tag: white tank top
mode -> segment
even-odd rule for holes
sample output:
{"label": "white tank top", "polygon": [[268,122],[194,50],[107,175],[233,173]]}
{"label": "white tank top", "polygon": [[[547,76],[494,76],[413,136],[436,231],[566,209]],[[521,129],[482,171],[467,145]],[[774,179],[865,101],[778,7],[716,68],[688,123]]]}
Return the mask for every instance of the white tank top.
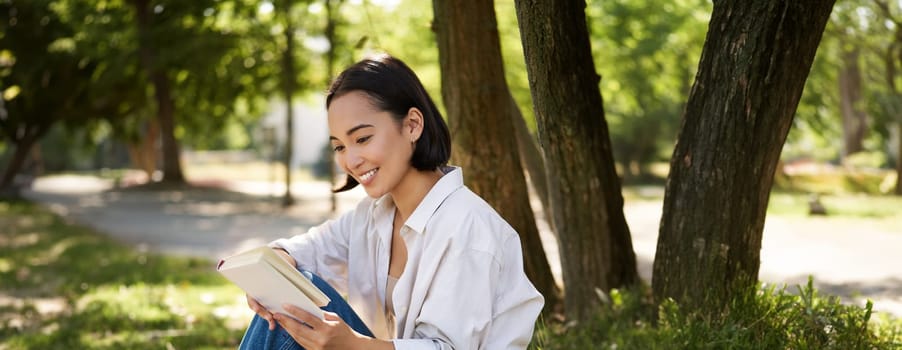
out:
{"label": "white tank top", "polygon": [[393,298],[393,292],[399,279],[388,275],[386,286],[386,293],[385,302],[386,310],[385,310],[389,334],[394,335],[395,333],[395,318]]}

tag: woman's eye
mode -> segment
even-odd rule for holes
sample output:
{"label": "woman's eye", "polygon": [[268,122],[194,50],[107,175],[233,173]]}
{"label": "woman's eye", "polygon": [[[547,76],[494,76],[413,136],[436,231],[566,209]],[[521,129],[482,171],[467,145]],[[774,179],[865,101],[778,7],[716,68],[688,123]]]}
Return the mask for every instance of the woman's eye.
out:
{"label": "woman's eye", "polygon": [[364,137],[358,138],[356,142],[359,144],[362,144],[369,140],[373,136],[366,136]]}
{"label": "woman's eye", "polygon": [[338,146],[333,146],[333,152],[339,152],[343,151],[345,147],[341,145],[336,145]]}

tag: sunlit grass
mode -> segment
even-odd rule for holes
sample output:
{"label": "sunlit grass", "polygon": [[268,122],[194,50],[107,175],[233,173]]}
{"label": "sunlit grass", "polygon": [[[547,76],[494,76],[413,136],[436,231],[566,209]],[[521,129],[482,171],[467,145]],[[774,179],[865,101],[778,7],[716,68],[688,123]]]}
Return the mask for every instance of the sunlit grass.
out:
{"label": "sunlit grass", "polygon": [[[280,183],[285,181],[285,169],[282,163],[275,162],[271,163],[262,161],[249,161],[247,162],[211,162],[197,163],[185,162],[182,169],[186,178],[192,181],[218,180],[231,181],[255,181]],[[61,174],[94,176],[102,179],[129,185],[147,182],[147,176],[143,171],[136,169],[101,169],[85,171],[69,171]],[[313,181],[321,179],[314,178],[310,168],[305,167],[292,170],[292,181]]]}
{"label": "sunlit grass", "polygon": [[[902,224],[902,197],[882,195],[855,194],[820,195],[820,201],[826,209],[829,217],[843,217],[895,221]],[[783,216],[809,216],[809,201],[813,198],[810,194],[790,193],[772,193],[770,199],[768,213]]]}
{"label": "sunlit grass", "polygon": [[787,192],[812,193],[831,195],[842,195],[866,193],[876,195],[889,194],[895,185],[896,180],[895,171],[888,169],[866,170],[838,168],[814,173],[782,174],[775,177],[774,182],[774,187],[776,191]]}
{"label": "sunlit grass", "polygon": [[807,285],[782,288],[771,286],[758,286],[754,291],[734,300],[727,311],[715,317],[695,315],[682,309],[670,299],[657,308],[653,305],[648,290],[615,290],[610,293],[610,301],[602,307],[594,317],[582,323],[564,323],[540,319],[530,349],[538,350],[583,349],[733,349],[737,350],[778,349],[899,349],[902,345],[902,320],[885,317],[874,317],[870,305],[863,307],[842,304],[838,298],[820,295],[810,279]]}
{"label": "sunlit grass", "polygon": [[118,349],[129,348],[152,349],[234,349],[250,316],[241,291],[213,271],[213,263],[207,260],[162,256],[141,252],[114,242],[90,230],[67,222],[28,202],[0,202],[0,223],[4,229],[0,235],[0,349]]}
{"label": "sunlit grass", "polygon": [[[270,163],[259,161],[253,162],[231,163],[203,163],[185,164],[185,171],[187,177],[198,179],[208,179],[212,178],[219,179],[254,181],[261,181],[284,182],[285,176],[285,168],[282,163]],[[292,181],[310,181],[314,180],[310,170],[306,168],[292,170]]]}

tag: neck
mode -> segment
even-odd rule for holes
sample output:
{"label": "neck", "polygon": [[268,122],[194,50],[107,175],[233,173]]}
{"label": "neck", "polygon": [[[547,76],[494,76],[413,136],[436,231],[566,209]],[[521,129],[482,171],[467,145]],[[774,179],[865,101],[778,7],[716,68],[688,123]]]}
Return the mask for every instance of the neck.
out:
{"label": "neck", "polygon": [[442,177],[443,173],[439,170],[421,171],[411,168],[391,194],[394,203],[400,220],[404,222],[412,213],[426,195],[438,181]]}

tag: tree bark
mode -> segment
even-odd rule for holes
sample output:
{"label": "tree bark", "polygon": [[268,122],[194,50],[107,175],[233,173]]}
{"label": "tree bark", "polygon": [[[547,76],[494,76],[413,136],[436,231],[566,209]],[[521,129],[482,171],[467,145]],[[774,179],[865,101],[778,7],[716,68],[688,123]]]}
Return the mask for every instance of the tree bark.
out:
{"label": "tree bark", "polygon": [[[885,74],[886,83],[893,97],[897,99],[902,99],[902,95],[899,90],[895,81],[897,73],[896,63],[898,59],[902,59],[902,27],[899,26],[900,22],[895,19],[890,12],[888,5],[884,2],[877,1],[878,6],[883,10],[885,16],[891,19],[896,25],[896,30],[893,37],[893,41],[887,49],[884,56]],[[896,177],[897,181],[894,191],[895,195],[902,196],[902,115],[896,115],[895,117],[898,134],[898,140],[896,152]]]}
{"label": "tree bark", "polygon": [[282,202],[283,207],[287,207],[292,206],[295,202],[291,191],[292,175],[292,163],[294,142],[293,115],[293,109],[292,100],[296,84],[296,78],[294,58],[293,54],[294,48],[294,28],[291,16],[291,9],[292,5],[290,0],[286,0],[283,14],[285,19],[284,37],[286,41],[285,51],[283,52],[282,69],[282,79],[283,95],[285,99],[286,107],[286,142],[283,156],[283,160],[285,165],[285,191]]}
{"label": "tree bark", "polygon": [[14,148],[13,156],[8,162],[0,179],[0,196],[7,194],[15,194],[19,191],[15,187],[14,180],[16,175],[18,174],[29,155],[32,148],[39,138],[39,134],[32,132],[28,132],[19,139],[13,142]]}
{"label": "tree bark", "polygon": [[159,128],[158,120],[149,120],[145,126],[144,131],[139,137],[138,141],[130,141],[128,144],[128,150],[131,161],[134,166],[144,171],[147,176],[148,181],[152,181],[153,174],[156,170],[157,164],[157,153],[155,145],[160,133]]}
{"label": "tree bark", "polygon": [[612,288],[632,285],[639,282],[629,229],[623,214],[623,201],[619,179],[616,172],[598,83],[600,79],[594,68],[586,22],[585,1],[568,2],[516,0],[516,6],[525,58],[537,121],[540,141],[544,151],[554,226],[558,233],[565,291],[565,309],[569,318],[584,320],[595,314],[600,301],[598,291],[606,292]]}
{"label": "tree bark", "polygon": [[[327,87],[334,77],[334,68],[336,61],[336,48],[338,41],[336,34],[336,28],[338,24],[337,15],[344,0],[325,0],[327,20],[326,26],[324,31],[330,47],[326,53],[327,59]],[[327,160],[328,166],[328,174],[330,181],[330,188],[336,188],[336,178],[337,174],[336,169],[335,158],[330,156]],[[330,191],[330,213],[334,214],[337,210],[337,197],[335,192]]]}
{"label": "tree bark", "polygon": [[817,48],[835,0],[803,1],[781,0],[754,1],[715,1],[714,7],[695,82],[689,96],[677,143],[671,160],[653,274],[653,292],[657,302],[672,298],[687,311],[717,317],[737,293],[752,291],[758,276],[763,225],[774,173]]}
{"label": "tree bark", "polygon": [[510,101],[518,151],[520,156],[520,162],[524,166],[529,177],[529,182],[540,201],[544,218],[550,227],[553,234],[557,236],[551,217],[551,210],[547,183],[548,179],[545,173],[545,162],[538,142],[529,131],[520,109],[512,95],[510,95]]}
{"label": "tree bark", "polygon": [[173,99],[171,95],[171,85],[164,69],[159,66],[156,49],[152,43],[151,31],[152,27],[149,0],[131,0],[135,8],[139,37],[139,58],[144,69],[154,88],[154,93],[157,104],[157,115],[159,122],[162,145],[163,173],[162,182],[181,184],[186,183],[182,170],[179,145],[175,135],[175,108]]}
{"label": "tree bark", "polygon": [[552,310],[559,302],[559,292],[542,246],[534,215],[530,206],[526,182],[518,151],[516,136],[512,133],[514,109],[505,79],[493,2],[474,0],[434,0],[433,5],[442,79],[442,94],[447,108],[449,125],[453,139],[454,161],[463,167],[467,185],[497,210],[520,235],[523,247],[525,269],[531,280],[546,299],[546,311]]}
{"label": "tree bark", "polygon": [[897,121],[897,129],[899,137],[898,136],[897,150],[896,169],[897,181],[894,193],[899,196],[902,196],[902,120]]}
{"label": "tree bark", "polygon": [[860,49],[852,44],[846,43],[854,48],[842,51],[842,60],[843,64],[838,78],[839,84],[843,139],[842,158],[863,151],[863,142],[867,128],[867,115],[862,106],[862,78],[859,63]]}

